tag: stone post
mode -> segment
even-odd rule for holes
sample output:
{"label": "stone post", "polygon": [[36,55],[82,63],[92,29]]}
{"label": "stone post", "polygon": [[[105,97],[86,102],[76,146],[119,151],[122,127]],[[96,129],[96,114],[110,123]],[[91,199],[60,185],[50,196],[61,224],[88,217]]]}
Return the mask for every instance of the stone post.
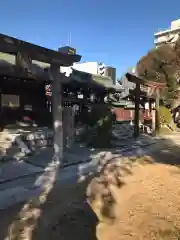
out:
{"label": "stone post", "polygon": [[72,107],[65,107],[64,110],[63,114],[64,118],[63,117],[64,125],[63,129],[64,131],[64,145],[66,148],[70,148],[73,145],[74,141],[75,132],[74,119],[74,112]]}
{"label": "stone post", "polygon": [[155,130],[155,134],[158,135],[159,135],[160,127],[159,111],[160,94],[159,89],[160,88],[156,88],[156,100],[155,105],[156,111],[155,122],[156,120]]}
{"label": "stone post", "polygon": [[155,136],[156,134],[155,130],[156,126],[156,113],[154,108],[153,107],[151,112],[152,116],[152,135]]}
{"label": "stone post", "polygon": [[139,114],[140,116],[139,112],[140,108],[139,110],[140,100],[140,84],[138,83],[136,83],[135,94],[135,107],[134,122],[134,137],[137,138],[139,137],[139,119],[140,117]]}
{"label": "stone post", "polygon": [[58,164],[62,164],[63,158],[63,128],[62,113],[63,109],[62,104],[61,82],[61,78],[64,76],[60,73],[60,67],[56,65],[51,65],[51,72],[50,70],[52,77],[52,106],[53,120],[54,140],[53,147],[54,145],[54,161]]}

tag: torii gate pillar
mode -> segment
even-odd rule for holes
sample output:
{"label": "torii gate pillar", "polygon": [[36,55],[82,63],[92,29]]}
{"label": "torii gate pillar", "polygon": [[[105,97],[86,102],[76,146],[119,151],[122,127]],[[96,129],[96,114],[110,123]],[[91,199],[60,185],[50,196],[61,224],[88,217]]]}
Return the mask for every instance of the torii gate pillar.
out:
{"label": "torii gate pillar", "polygon": [[62,86],[61,79],[63,76],[60,72],[60,67],[55,65],[51,65],[52,83],[52,106],[53,120],[54,140],[53,144],[54,148],[54,154],[53,158],[56,164],[62,164],[63,158],[63,125],[62,114],[63,110],[62,103]]}

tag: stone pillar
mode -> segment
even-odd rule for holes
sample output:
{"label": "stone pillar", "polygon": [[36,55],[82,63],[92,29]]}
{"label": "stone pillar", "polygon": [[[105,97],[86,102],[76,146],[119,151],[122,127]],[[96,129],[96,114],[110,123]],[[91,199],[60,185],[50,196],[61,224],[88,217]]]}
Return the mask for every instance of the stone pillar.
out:
{"label": "stone pillar", "polygon": [[63,111],[63,121],[64,125],[63,129],[64,139],[64,146],[68,148],[69,148],[73,145],[75,136],[75,132],[74,119],[74,112],[73,107],[65,107]]}
{"label": "stone pillar", "polygon": [[138,83],[136,84],[135,93],[135,107],[134,122],[134,136],[135,138],[139,137],[139,121],[140,115],[139,117],[140,113],[139,115],[140,109],[139,110],[140,101],[140,84]]}
{"label": "stone pillar", "polygon": [[60,67],[55,65],[52,65],[51,67],[52,83],[52,106],[53,120],[54,140],[53,147],[54,145],[54,161],[58,164],[62,164],[63,156],[63,130],[62,113],[63,109],[62,104],[61,82],[61,78],[64,76],[60,73]]}
{"label": "stone pillar", "polygon": [[134,110],[130,109],[130,125],[133,125],[133,111]]}
{"label": "stone pillar", "polygon": [[156,126],[156,113],[154,108],[153,107],[151,112],[152,116],[152,135],[155,136],[156,134],[155,130]]}
{"label": "stone pillar", "polygon": [[159,135],[160,127],[159,111],[160,94],[159,89],[160,88],[156,88],[156,100],[155,104],[156,112],[155,121],[156,119],[155,134],[158,135]]}

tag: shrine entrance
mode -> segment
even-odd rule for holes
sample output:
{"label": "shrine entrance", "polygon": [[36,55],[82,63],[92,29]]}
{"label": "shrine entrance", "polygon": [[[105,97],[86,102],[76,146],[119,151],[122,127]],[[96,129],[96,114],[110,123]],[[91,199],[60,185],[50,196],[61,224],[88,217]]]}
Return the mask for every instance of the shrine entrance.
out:
{"label": "shrine entrance", "polygon": [[[134,91],[135,100],[134,98],[135,103],[135,107],[134,124],[134,136],[135,138],[139,137],[140,133],[139,121],[140,117],[140,110],[139,108],[141,96],[141,92],[143,91],[147,93],[147,98],[150,104],[149,103],[150,107],[149,108],[152,112],[152,134],[155,136],[159,134],[159,109],[160,95],[160,91],[166,89],[166,83],[161,83],[140,78],[132,74],[128,73],[126,74],[127,80],[136,84]],[[156,106],[152,106],[152,98],[155,105]]]}
{"label": "shrine entrance", "polygon": [[[60,66],[72,66],[74,62],[80,62],[81,56],[74,53],[70,54],[65,54],[60,51],[55,51],[2,34],[0,34],[0,92],[0,98],[1,102],[0,106],[1,122],[1,129],[7,124],[10,125],[22,120],[26,120],[37,126],[40,125],[51,125],[53,129],[53,136],[54,158],[57,163],[60,163],[63,158],[63,134],[62,101],[62,81],[64,77],[60,72]],[[45,94],[45,85],[51,81],[52,86],[52,112]],[[30,151],[22,150],[26,152]]]}

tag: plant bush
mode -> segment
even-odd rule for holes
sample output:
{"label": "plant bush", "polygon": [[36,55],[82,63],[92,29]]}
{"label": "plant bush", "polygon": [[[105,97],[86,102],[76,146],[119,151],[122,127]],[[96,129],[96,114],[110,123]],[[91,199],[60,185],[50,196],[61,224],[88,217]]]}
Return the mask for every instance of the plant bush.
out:
{"label": "plant bush", "polygon": [[173,121],[171,114],[170,109],[168,109],[168,108],[164,106],[160,106],[159,110],[159,114],[160,128],[160,132],[158,133],[163,134],[167,134],[177,130],[177,128]]}
{"label": "plant bush", "polygon": [[159,116],[160,124],[161,126],[164,125],[168,124],[166,125],[171,125],[172,123],[172,118],[170,110],[164,106],[160,106],[159,111]]}
{"label": "plant bush", "polygon": [[83,140],[87,141],[90,146],[99,148],[103,148],[110,147],[111,143],[112,131],[112,126],[114,118],[110,108],[107,106],[93,106],[91,110],[88,115],[88,120],[86,123],[88,127],[88,129],[86,133],[83,138]]}

